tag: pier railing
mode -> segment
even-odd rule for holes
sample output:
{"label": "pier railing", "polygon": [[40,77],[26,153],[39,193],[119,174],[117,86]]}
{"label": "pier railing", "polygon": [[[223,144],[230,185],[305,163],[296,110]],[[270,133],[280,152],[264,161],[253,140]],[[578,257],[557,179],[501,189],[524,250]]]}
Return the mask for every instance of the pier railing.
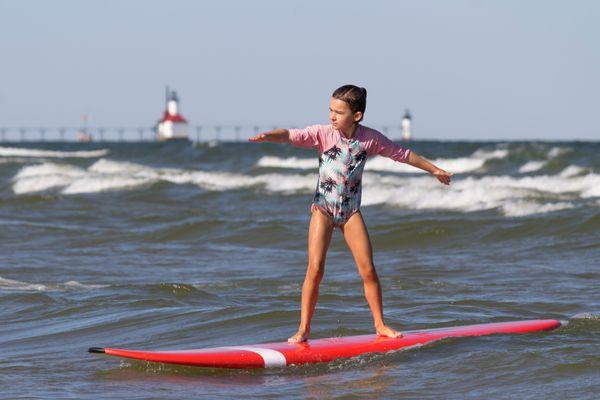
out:
{"label": "pier railing", "polygon": [[[20,126],[18,127],[0,127],[0,142],[73,142],[80,141],[107,142],[151,142],[156,141],[156,127],[141,126],[135,127],[129,126],[83,127],[51,127],[29,126]],[[190,140],[198,142],[223,141],[246,141],[248,137],[257,133],[281,127],[292,128],[298,126],[288,124],[276,125],[197,125],[189,127],[188,135]],[[401,135],[401,126],[397,125],[387,125],[371,126],[393,139],[399,139]]]}

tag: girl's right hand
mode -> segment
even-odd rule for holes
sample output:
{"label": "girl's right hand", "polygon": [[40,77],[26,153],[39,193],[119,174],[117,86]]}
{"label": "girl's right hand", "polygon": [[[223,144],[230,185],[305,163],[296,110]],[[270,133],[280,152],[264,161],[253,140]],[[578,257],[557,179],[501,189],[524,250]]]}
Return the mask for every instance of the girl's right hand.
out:
{"label": "girl's right hand", "polygon": [[247,139],[251,142],[266,142],[267,140],[267,136],[265,133],[261,133]]}

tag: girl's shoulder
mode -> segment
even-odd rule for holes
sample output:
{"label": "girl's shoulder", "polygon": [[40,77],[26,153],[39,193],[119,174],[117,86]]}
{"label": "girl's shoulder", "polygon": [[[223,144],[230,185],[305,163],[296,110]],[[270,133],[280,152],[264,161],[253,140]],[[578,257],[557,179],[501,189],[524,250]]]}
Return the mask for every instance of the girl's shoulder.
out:
{"label": "girl's shoulder", "polygon": [[378,140],[383,136],[384,136],[382,133],[375,129],[362,125],[360,125],[361,131],[359,138],[362,141],[367,141]]}
{"label": "girl's shoulder", "polygon": [[290,141],[295,145],[299,147],[313,147],[317,146],[320,152],[323,152],[336,143],[339,138],[339,135],[332,125],[323,125],[317,124],[315,125],[311,125],[301,129],[289,129],[290,137]]}
{"label": "girl's shoulder", "polygon": [[330,124],[328,125],[318,125],[319,133],[319,148],[320,152],[326,151],[335,145],[339,141],[340,137],[340,133]]}
{"label": "girl's shoulder", "polygon": [[380,132],[374,129],[368,127],[362,126],[361,134],[359,139],[362,146],[369,156],[380,155],[387,157],[400,162],[407,162],[410,150],[404,147],[403,145],[396,143]]}
{"label": "girl's shoulder", "polygon": [[358,139],[361,144],[363,148],[369,152],[369,154],[374,153],[376,148],[383,137],[386,137],[382,133],[375,129],[362,125],[360,125],[360,134],[358,135]]}

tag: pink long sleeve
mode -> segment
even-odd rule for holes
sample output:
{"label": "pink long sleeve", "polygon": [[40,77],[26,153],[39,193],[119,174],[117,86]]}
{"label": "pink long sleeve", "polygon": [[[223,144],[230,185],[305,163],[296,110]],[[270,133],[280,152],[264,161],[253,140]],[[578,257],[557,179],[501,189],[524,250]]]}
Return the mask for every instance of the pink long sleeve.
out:
{"label": "pink long sleeve", "polygon": [[318,138],[320,125],[313,125],[302,129],[289,129],[289,138],[291,144],[297,147],[306,148],[311,148],[319,145]]}
{"label": "pink long sleeve", "polygon": [[289,129],[289,138],[292,145],[303,148],[312,148],[318,146],[319,152],[320,153],[329,148],[336,143],[339,138],[339,133],[338,135],[331,125],[312,125],[302,129]]}

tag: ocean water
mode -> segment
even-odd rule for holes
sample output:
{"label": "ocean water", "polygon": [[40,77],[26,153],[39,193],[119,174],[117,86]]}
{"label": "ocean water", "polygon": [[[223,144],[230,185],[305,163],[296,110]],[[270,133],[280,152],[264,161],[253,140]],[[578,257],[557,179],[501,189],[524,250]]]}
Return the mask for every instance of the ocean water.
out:
{"label": "ocean water", "polygon": [[[299,316],[300,289],[306,267],[309,206],[317,178],[317,154],[286,145],[245,143],[25,143],[0,143],[0,398],[148,399],[219,398],[290,398],[527,399],[532,398],[597,399],[600,391],[600,142],[456,142],[416,141],[408,147],[456,175],[450,188],[410,166],[377,157],[368,160],[363,179],[363,213],[373,242],[375,263],[382,282],[386,323],[403,330],[525,319],[552,318],[570,321],[568,325],[553,332],[446,340],[416,349],[380,355],[369,355],[332,363],[256,371],[203,369],[128,361],[86,353],[89,346],[153,349],[194,348],[282,341],[295,332]],[[373,333],[372,322],[356,267],[339,231],[334,234],[311,335],[315,338]]]}

